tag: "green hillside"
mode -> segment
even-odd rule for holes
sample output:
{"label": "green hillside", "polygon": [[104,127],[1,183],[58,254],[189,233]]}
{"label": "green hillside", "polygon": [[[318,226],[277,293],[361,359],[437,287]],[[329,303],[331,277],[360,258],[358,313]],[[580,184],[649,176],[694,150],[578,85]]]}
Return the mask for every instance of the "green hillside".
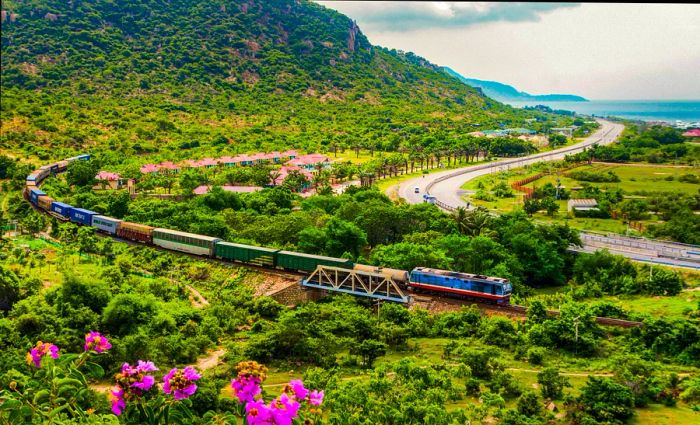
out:
{"label": "green hillside", "polygon": [[3,1],[2,50],[2,127],[0,147],[46,158],[62,157],[76,150],[103,151],[105,162],[120,162],[127,155],[155,153],[174,159],[193,155],[186,150],[194,145],[203,153],[236,152],[292,146],[303,149],[320,149],[332,143],[350,147],[358,144],[388,150],[419,145],[426,147],[484,126],[523,125],[524,119],[542,114],[514,110],[483,96],[418,56],[373,46],[348,17],[310,2],[278,1],[227,2],[164,1],[37,1]]}

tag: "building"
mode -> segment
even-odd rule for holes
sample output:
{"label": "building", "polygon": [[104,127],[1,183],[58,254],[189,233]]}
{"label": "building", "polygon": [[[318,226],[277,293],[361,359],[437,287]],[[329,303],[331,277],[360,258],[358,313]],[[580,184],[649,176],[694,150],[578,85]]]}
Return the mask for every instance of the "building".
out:
{"label": "building", "polygon": [[292,171],[296,171],[302,174],[306,178],[307,182],[304,186],[302,190],[309,188],[314,177],[314,175],[309,171],[305,169],[298,166],[294,166],[284,165],[278,170],[273,170],[271,173],[271,177],[276,174],[274,179],[271,183],[272,186],[278,186],[282,184],[286,179]]}
{"label": "building", "polygon": [[330,159],[326,155],[320,154],[310,154],[306,155],[303,155],[296,158],[288,161],[285,165],[300,167],[306,170],[312,170],[316,168],[316,166],[320,164],[326,167],[330,165]]}
{"label": "building", "polygon": [[685,137],[700,137],[700,129],[694,129],[684,132],[682,135]]}
{"label": "building", "polygon": [[131,187],[133,184],[133,179],[128,179],[122,178],[118,173],[114,173],[105,171],[100,171],[94,178],[99,182],[92,188],[95,190],[106,189],[110,189],[114,190],[121,189],[125,187]]}
{"label": "building", "polygon": [[567,204],[567,209],[570,213],[574,210],[597,210],[598,208],[597,201],[594,199],[570,199]]}

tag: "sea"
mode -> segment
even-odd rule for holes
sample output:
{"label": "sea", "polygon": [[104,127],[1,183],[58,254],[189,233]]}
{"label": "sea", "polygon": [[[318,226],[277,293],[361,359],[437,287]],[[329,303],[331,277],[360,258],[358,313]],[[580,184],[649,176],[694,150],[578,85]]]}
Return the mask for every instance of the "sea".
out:
{"label": "sea", "polygon": [[651,121],[664,121],[674,124],[678,121],[691,122],[700,122],[700,100],[592,100],[585,102],[519,102],[513,101],[505,103],[518,107],[544,105],[556,110],[564,110],[573,111],[579,114],[601,117],[617,117],[636,120]]}

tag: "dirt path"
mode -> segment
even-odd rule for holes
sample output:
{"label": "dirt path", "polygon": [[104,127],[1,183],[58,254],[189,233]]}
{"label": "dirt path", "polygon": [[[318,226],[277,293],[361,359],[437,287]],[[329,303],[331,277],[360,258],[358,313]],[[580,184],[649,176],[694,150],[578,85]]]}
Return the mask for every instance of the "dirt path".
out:
{"label": "dirt path", "polygon": [[202,371],[210,369],[217,366],[220,359],[226,352],[226,350],[220,347],[215,350],[208,353],[207,357],[202,357],[197,360],[195,367],[198,371]]}
{"label": "dirt path", "polygon": [[205,306],[209,305],[209,302],[202,296],[200,292],[190,285],[186,285],[186,287],[190,292],[189,298],[191,303],[194,308],[201,308]]}

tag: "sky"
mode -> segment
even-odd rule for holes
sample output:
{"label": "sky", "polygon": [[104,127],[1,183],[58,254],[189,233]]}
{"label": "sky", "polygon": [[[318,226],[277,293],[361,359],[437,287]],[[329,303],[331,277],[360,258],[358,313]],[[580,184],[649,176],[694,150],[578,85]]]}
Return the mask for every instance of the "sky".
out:
{"label": "sky", "polygon": [[659,99],[700,99],[700,4],[498,3],[404,2],[316,1],[354,19],[372,44],[413,52],[436,64],[450,67],[465,77],[502,82],[532,94],[569,93],[596,100]]}

